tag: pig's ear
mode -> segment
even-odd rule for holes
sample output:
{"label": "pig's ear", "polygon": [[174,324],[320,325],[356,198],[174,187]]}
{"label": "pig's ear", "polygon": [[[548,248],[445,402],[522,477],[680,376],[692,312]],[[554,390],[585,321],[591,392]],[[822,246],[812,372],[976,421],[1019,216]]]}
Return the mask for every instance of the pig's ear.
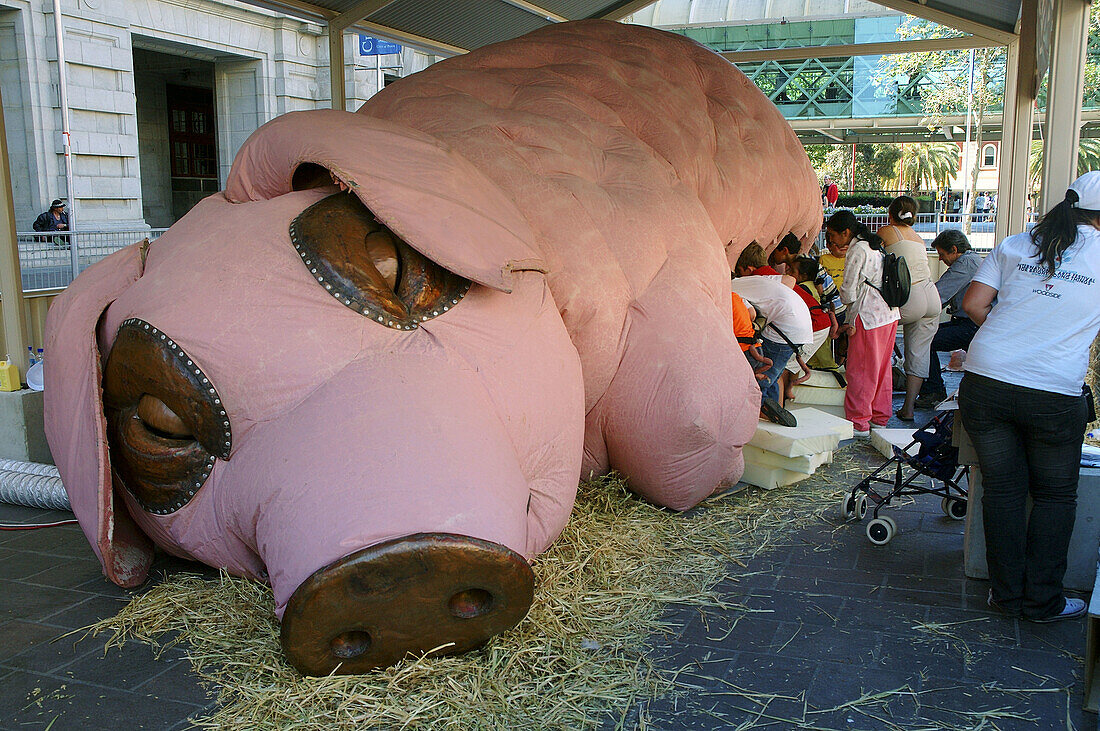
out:
{"label": "pig's ear", "polygon": [[511,272],[521,270],[546,271],[534,245],[534,233],[511,199],[467,160],[429,135],[364,115],[335,110],[291,112],[266,123],[247,140],[238,153],[228,179],[225,195],[230,201],[241,202],[273,198],[294,190],[332,184],[332,175],[350,188],[379,220],[417,250],[441,266],[468,279],[502,291],[510,291]]}
{"label": "pig's ear", "polygon": [[124,248],[87,269],[51,303],[46,324],[46,349],[52,361],[45,371],[44,417],[47,440],[80,526],[100,559],[106,576],[122,587],[135,587],[145,579],[153,558],[153,544],[135,523],[123,503],[115,500],[101,390],[102,370],[97,330],[102,314],[142,273],[145,242]]}

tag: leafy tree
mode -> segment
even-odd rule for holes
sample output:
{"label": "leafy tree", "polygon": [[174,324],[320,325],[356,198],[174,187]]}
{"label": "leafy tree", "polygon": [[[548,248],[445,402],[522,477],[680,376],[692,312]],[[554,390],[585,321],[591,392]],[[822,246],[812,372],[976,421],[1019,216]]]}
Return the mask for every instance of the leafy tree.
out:
{"label": "leafy tree", "polygon": [[[973,192],[976,186],[983,140],[982,125],[987,116],[996,111],[1004,95],[1005,73],[1005,49],[1000,47],[979,49],[900,54],[882,57],[878,74],[879,84],[898,83],[900,79],[908,79],[904,86],[911,87],[914,79],[923,78],[927,81],[917,85],[926,125],[931,129],[944,126],[946,117],[966,113],[966,101],[970,98],[975,133],[971,174],[966,187],[970,193],[967,213],[973,213],[975,200]],[[918,37],[929,38],[959,36],[959,32],[922,19],[909,17],[897,31],[902,38]],[[967,217],[966,228],[968,234],[971,218]],[[969,61],[973,52],[973,67]]]}
{"label": "leafy tree", "polygon": [[803,145],[805,150],[813,168],[820,178],[825,171],[826,163],[826,156],[831,146],[822,144]]}
{"label": "leafy tree", "polygon": [[951,179],[959,169],[960,150],[956,144],[944,142],[934,142],[908,145],[904,147],[900,163],[899,189],[912,191],[929,190],[934,186],[938,189],[943,190],[949,187]]}
{"label": "leafy tree", "polygon": [[897,178],[896,167],[902,153],[901,147],[893,144],[868,143],[855,145],[855,180],[852,181],[853,145],[831,145],[826,153],[824,166],[820,170],[820,174],[830,174],[841,189],[850,190],[879,191],[893,185]]}
{"label": "leafy tree", "polygon": [[[1078,176],[1093,170],[1100,170],[1100,139],[1094,138],[1081,138],[1078,150],[1077,172]],[[1028,170],[1028,180],[1029,190],[1037,194],[1041,185],[1044,144],[1042,140],[1033,140],[1030,147]]]}

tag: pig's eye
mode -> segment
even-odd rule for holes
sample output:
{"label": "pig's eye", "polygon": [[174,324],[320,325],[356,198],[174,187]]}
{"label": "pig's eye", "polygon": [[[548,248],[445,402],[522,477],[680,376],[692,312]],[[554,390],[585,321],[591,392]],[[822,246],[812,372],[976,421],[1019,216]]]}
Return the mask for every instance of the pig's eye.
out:
{"label": "pig's eye", "polygon": [[179,416],[158,398],[145,394],[140,399],[137,406],[136,415],[147,429],[168,439],[183,440],[193,440],[190,429]]}
{"label": "pig's eye", "polygon": [[137,318],[123,322],[108,358],[103,378],[104,404],[112,467],[116,481],[133,496],[144,509],[155,514],[169,514],[186,505],[207,479],[217,458],[228,459],[232,443],[230,422],[219,394],[204,372],[173,339],[150,324]]}
{"label": "pig's eye", "polygon": [[308,271],[338,302],[380,324],[399,330],[414,330],[422,322],[439,316],[457,304],[470,288],[470,282],[430,261],[377,221],[368,209],[353,195],[341,193],[326,198],[309,207],[292,222],[290,229],[291,240]]}

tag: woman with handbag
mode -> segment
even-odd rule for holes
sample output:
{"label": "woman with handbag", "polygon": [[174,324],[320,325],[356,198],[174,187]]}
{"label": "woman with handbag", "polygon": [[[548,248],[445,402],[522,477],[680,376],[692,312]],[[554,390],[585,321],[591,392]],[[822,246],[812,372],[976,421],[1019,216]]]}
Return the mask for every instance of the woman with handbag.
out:
{"label": "woman with handbag", "polygon": [[[1036,622],[1052,622],[1084,615],[1085,602],[1064,596],[1062,582],[1066,570],[1069,541],[1074,524],[1082,441],[1092,400],[1083,391],[1090,347],[1100,328],[1100,172],[1089,172],[1074,181],[1063,201],[1047,212],[1031,231],[1007,237],[985,258],[964,298],[962,307],[979,328],[970,345],[959,395],[960,416],[977,452],[984,488],[982,507],[991,586],[988,601],[991,608]],[[1025,506],[1028,495],[1034,503],[1029,515]]]}
{"label": "woman with handbag", "polygon": [[892,381],[891,360],[899,317],[898,308],[887,305],[881,293],[884,255],[881,238],[869,231],[848,209],[833,214],[826,223],[826,238],[836,246],[848,245],[840,296],[848,311],[846,327],[849,337],[846,370],[847,387],[844,404],[845,415],[853,424],[856,436],[869,437],[870,425],[885,426],[892,413]]}
{"label": "woman with handbag", "polygon": [[885,251],[905,259],[912,280],[909,297],[899,309],[904,348],[904,369],[906,378],[905,399],[902,407],[895,413],[900,420],[914,421],[914,405],[931,366],[930,345],[937,331],[941,306],[938,290],[932,281],[925,240],[911,227],[915,222],[918,208],[915,200],[908,196],[899,196],[892,201],[888,209],[888,224],[878,230],[877,234],[882,238]]}

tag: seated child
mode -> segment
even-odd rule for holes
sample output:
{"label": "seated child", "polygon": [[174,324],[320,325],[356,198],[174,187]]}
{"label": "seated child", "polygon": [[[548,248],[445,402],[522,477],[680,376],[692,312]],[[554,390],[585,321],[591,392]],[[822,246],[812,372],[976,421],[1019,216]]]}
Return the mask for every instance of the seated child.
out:
{"label": "seated child", "polygon": [[[802,299],[810,310],[813,338],[807,352],[815,354],[829,341],[831,333],[835,333],[837,326],[836,318],[830,306],[822,304],[822,299],[815,283],[819,270],[819,265],[816,259],[808,257],[799,257],[790,262],[789,266],[797,282],[795,291]],[[798,364],[787,363],[786,372],[781,377],[786,398],[791,398],[793,386],[805,379],[808,374],[800,380],[795,380],[799,373]]]}
{"label": "seated child", "polygon": [[[837,319],[838,329],[831,334],[831,338],[835,341],[826,357],[825,349],[819,350],[818,366],[824,368],[836,368],[843,364],[846,356],[847,348],[847,336],[851,326],[846,323],[845,307],[839,297],[839,289],[843,283],[847,246],[838,246],[828,241],[826,253],[822,253],[819,258],[820,270],[832,279],[837,291],[834,301],[834,313]],[[823,294],[822,301],[828,299]]]}

